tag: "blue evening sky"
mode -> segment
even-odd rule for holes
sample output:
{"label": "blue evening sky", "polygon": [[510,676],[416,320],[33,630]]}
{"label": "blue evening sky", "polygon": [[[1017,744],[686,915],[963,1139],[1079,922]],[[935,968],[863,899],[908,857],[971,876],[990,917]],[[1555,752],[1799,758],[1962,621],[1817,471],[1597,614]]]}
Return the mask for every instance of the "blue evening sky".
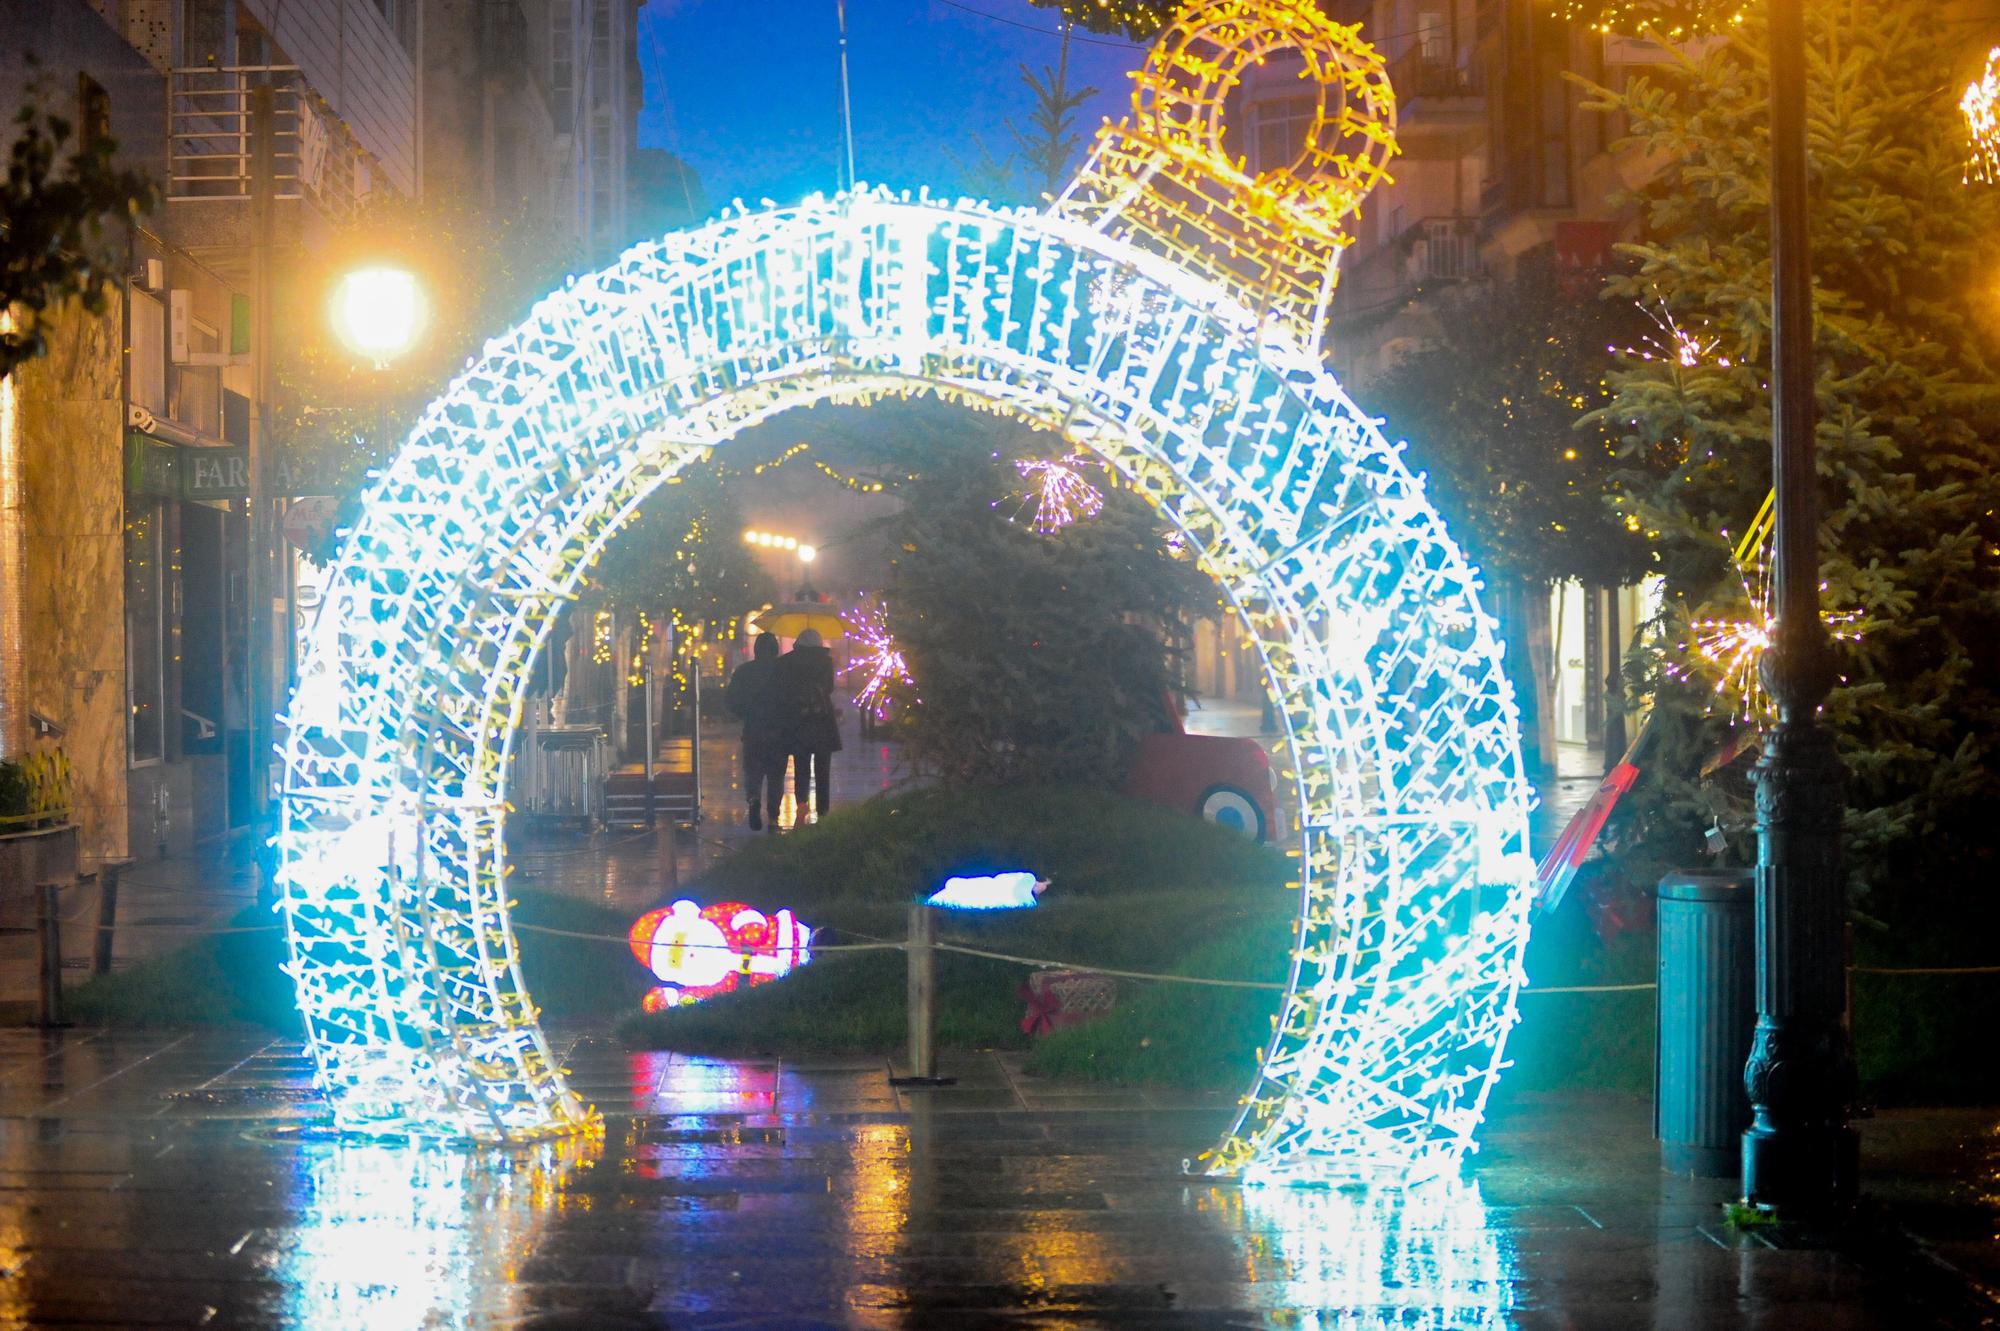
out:
{"label": "blue evening sky", "polygon": [[[696,168],[712,211],[732,200],[793,202],[811,192],[837,189],[841,168],[836,0],[649,0],[639,14],[639,49],[646,87],[638,134],[643,145],[672,151]],[[1026,126],[1033,104],[1018,67],[1054,65],[1060,50],[1055,13],[1019,0],[848,0],[849,50],[857,174],[862,181],[955,194],[972,188],[953,154],[976,163],[975,132],[998,157],[1014,147],[1005,122]],[[1129,105],[1130,79],[1144,52],[1134,45],[1078,31],[1071,46],[1071,82],[1101,89],[1080,119],[1086,145],[1102,118],[1122,116]]]}

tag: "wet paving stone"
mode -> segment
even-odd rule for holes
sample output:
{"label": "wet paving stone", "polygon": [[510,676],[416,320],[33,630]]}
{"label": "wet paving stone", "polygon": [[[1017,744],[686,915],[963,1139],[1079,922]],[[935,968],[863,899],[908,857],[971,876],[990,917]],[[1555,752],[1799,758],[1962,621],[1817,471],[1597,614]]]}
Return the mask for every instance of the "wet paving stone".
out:
{"label": "wet paving stone", "polygon": [[[0,1036],[19,1063],[0,1077],[0,1327],[499,1328],[505,1331],[742,1331],[746,1328],[1142,1328],[1873,1327],[1985,1325],[1992,1310],[1955,1282],[1883,1246],[1798,1247],[1721,1223],[1728,1185],[1660,1177],[1640,1105],[1624,1102],[1517,1105],[1497,1122],[1465,1178],[1403,1189],[1248,1189],[1180,1176],[1180,1161],[1209,1143],[1233,1110],[1229,1103],[1152,1105],[1144,1095],[1042,1086],[998,1058],[961,1059],[965,1087],[891,1095],[887,1060],[726,1061],[626,1052],[597,1037],[565,1036],[564,1056],[608,1116],[602,1139],[487,1152],[332,1138],[296,1047],[238,1033],[116,1038]],[[880,1110],[825,1109],[827,1084],[880,1096]]]}

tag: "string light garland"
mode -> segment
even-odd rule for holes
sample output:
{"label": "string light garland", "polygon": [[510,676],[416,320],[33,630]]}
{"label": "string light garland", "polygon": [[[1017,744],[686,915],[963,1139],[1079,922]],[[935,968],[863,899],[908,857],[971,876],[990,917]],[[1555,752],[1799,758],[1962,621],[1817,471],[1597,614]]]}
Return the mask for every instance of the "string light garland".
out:
{"label": "string light garland", "polygon": [[775,471],[810,449],[810,442],[801,441],[792,445],[773,458],[753,466],[750,473],[754,476],[760,476],[769,471]]}
{"label": "string light garland", "polygon": [[1142,38],[1155,34],[1172,16],[1174,8],[1170,0],[1032,0],[1039,7],[1060,9],[1072,20],[1096,31],[1121,30],[1133,37]]}
{"label": "string light garland", "polygon": [[[1515,1019],[1533,888],[1518,711],[1479,582],[1400,453],[1327,369],[1316,348],[1343,216],[1393,153],[1393,106],[1376,53],[1305,0],[1211,0],[1173,24],[1142,79],[1136,121],[1107,129],[1078,188],[1047,214],[866,190],[723,218],[634,249],[546,298],[453,382],[374,483],[330,573],[286,721],[278,881],[293,977],[318,1078],[343,1129],[499,1141],[586,1130],[595,1120],[556,1067],[520,977],[505,891],[505,775],[528,676],[557,615],[626,513],[749,426],[809,402],[865,402],[920,393],[1059,428],[1171,524],[1244,622],[1261,660],[1284,742],[1277,768],[1297,812],[1297,921],[1289,986],[1236,1121],[1195,1168],[1248,1181],[1446,1173],[1471,1145]],[[1246,70],[1296,49],[1321,108],[1302,171],[1249,177],[1194,117],[1216,117]]]}
{"label": "string light garland", "polygon": [[1990,50],[1982,76],[1968,86],[1959,104],[1966,118],[1971,147],[1965,171],[1966,183],[1980,182],[2000,184],[2000,46]]}
{"label": "string light garland", "polygon": [[1621,34],[1677,41],[1711,35],[1742,24],[1746,15],[1740,0],[1565,0],[1551,11],[1555,16],[1585,25],[1594,32],[1606,35]]}
{"label": "string light garland", "polygon": [[1081,468],[1089,463],[1088,459],[1073,455],[1060,459],[1024,459],[1016,462],[1016,468],[1023,477],[1035,483],[1011,520],[1016,520],[1029,504],[1033,504],[1032,530],[1041,535],[1052,535],[1078,521],[1098,516],[1104,505],[1104,495],[1082,475]]}
{"label": "string light garland", "polygon": [[852,700],[857,708],[871,715],[877,723],[885,723],[901,711],[921,704],[904,655],[888,628],[886,609],[879,600],[867,599],[842,612],[842,619],[847,627],[848,672],[861,678],[862,684]]}

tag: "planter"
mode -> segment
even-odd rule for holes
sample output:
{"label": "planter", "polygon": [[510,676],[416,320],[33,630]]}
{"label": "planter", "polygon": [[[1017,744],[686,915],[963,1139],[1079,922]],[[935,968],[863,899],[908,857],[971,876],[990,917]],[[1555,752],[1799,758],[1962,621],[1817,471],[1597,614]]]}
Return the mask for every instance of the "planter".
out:
{"label": "planter", "polygon": [[78,825],[68,822],[28,831],[0,832],[0,925],[17,925],[33,922],[34,890],[38,883],[52,881],[68,884],[76,880],[78,869]]}

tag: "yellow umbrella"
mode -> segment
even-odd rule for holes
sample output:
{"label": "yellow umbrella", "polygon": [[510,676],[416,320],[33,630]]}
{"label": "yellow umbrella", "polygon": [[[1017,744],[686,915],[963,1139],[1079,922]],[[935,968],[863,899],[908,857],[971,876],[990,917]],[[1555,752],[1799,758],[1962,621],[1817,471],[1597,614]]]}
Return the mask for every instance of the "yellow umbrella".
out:
{"label": "yellow umbrella", "polygon": [[846,631],[845,623],[833,606],[814,602],[797,602],[777,605],[759,612],[755,618],[756,627],[762,632],[785,638],[794,638],[809,628],[817,630],[824,641],[831,642],[842,638]]}

